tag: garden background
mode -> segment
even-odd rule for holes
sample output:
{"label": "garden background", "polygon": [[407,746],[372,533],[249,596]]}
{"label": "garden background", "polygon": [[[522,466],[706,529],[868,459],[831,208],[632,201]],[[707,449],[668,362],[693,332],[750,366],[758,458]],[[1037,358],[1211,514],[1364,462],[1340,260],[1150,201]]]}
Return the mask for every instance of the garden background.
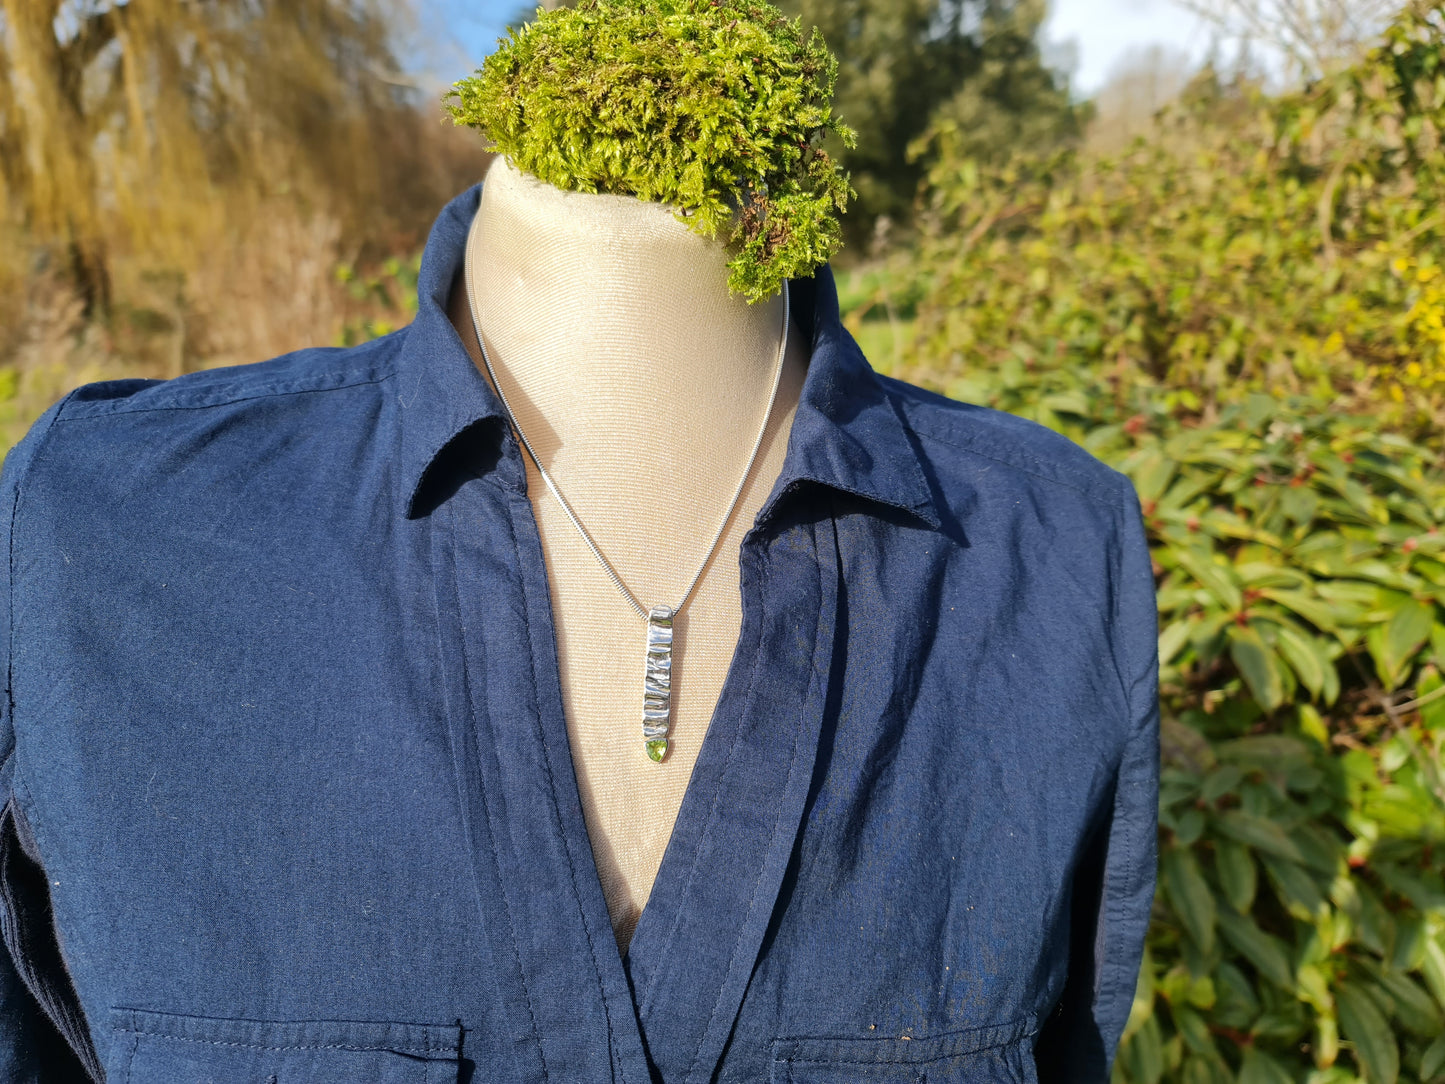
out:
{"label": "garden background", "polygon": [[[1159,883],[1145,964],[1115,1073],[1118,1082],[1445,1082],[1445,202],[1445,0],[1421,0],[1393,13],[1363,0],[1195,0],[1270,52],[1237,51],[1191,73],[1148,64],[1080,102],[1039,50],[1043,0],[797,0],[782,6],[820,27],[841,59],[839,110],[861,139],[846,160],[858,193],[838,269],[847,322],[878,369],[955,397],[1027,416],[1062,432],[1135,480],[1148,522],[1159,592],[1163,751]],[[305,344],[358,342],[408,323],[421,236],[443,202],[479,177],[486,159],[473,134],[443,126],[438,98],[408,73],[426,35],[423,9],[350,0],[197,4],[179,0],[0,0],[0,446],[9,447],[53,400],[79,382],[256,361]]]}

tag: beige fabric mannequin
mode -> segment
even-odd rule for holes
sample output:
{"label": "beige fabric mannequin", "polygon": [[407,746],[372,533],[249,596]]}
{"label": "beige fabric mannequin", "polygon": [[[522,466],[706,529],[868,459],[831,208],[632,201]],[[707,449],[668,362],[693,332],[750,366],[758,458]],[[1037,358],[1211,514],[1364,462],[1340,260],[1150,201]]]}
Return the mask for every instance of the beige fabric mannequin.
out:
{"label": "beige fabric mannequin", "polygon": [[[724,246],[693,234],[667,206],[630,197],[566,192],[540,182],[498,156],[486,176],[468,254],[487,351],[519,424],[573,510],[641,605],[676,605],[702,560],[744,470],[771,393],[781,330],[781,296],[751,305],[727,292]],[[808,358],[806,331],[793,324],[777,397],[758,456],[735,510],[697,586],[675,623],[671,745],[665,762],[656,765],[644,755],[641,731],[645,623],[613,584],[525,454],[528,486],[544,549],[556,625],[566,721],[591,843],[618,944],[624,953],[650,890],[741,632],[739,546],[779,473]],[[459,277],[450,308],[452,321],[485,375]]]}

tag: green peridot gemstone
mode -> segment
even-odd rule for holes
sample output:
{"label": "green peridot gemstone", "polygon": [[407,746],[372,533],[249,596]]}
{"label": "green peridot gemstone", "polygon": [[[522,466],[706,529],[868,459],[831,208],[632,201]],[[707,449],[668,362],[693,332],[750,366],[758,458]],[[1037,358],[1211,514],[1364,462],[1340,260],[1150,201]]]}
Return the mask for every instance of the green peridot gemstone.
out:
{"label": "green peridot gemstone", "polygon": [[668,745],[667,739],[654,739],[646,742],[646,750],[647,754],[652,761],[660,763],[664,758]]}

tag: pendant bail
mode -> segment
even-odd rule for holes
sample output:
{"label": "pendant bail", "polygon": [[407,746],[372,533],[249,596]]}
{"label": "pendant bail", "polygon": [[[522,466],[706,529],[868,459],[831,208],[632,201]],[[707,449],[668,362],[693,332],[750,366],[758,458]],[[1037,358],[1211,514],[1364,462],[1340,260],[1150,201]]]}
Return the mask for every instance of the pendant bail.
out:
{"label": "pendant bail", "polygon": [[642,730],[646,753],[653,762],[661,763],[667,751],[670,721],[671,678],[674,609],[665,605],[653,606],[648,615],[646,660]]}

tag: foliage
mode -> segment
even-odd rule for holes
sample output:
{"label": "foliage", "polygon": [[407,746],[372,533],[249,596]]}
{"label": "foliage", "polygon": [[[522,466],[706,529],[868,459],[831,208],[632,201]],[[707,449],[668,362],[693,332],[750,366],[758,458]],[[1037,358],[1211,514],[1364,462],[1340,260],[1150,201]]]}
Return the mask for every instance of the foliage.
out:
{"label": "foliage", "polygon": [[1445,468],[1438,449],[1381,429],[1377,416],[1344,414],[1306,396],[1239,394],[1204,423],[1173,389],[1132,368],[1029,365],[1015,355],[948,388],[1056,428],[1130,476],[1140,496],[1158,579],[1164,766],[1161,792],[1160,881],[1140,985],[1116,1070],[1116,1084],[1288,1081],[1328,1084],[1445,1080],[1445,742]]}
{"label": "foliage", "polygon": [[1151,134],[1117,157],[1073,150],[989,164],[968,153],[961,133],[945,121],[931,129],[930,226],[923,252],[880,278],[864,308],[916,308],[916,336],[897,375],[1054,426],[1130,476],[1141,498],[1158,578],[1164,755],[1159,886],[1140,985],[1116,1069],[1117,1082],[1445,1082],[1445,564],[1444,382],[1440,106],[1445,100],[1445,24],[1439,3],[1412,5],[1365,60],[1309,88],[1271,99],[1256,87],[1203,78]]}
{"label": "foliage", "polygon": [[[234,294],[257,292],[240,274],[220,275],[267,219],[307,237],[316,221],[334,222],[350,260],[411,246],[444,200],[481,172],[482,156],[452,132],[419,109],[421,95],[405,86],[395,56],[410,7],[373,0],[257,0],[242,4],[191,3],[187,0],[0,0],[0,359],[15,356],[35,315],[28,311],[29,285],[41,277],[78,292],[99,332],[129,307],[148,307],[146,277],[180,275],[187,327],[208,323],[207,304],[235,305]],[[203,344],[187,341],[191,361]]]}
{"label": "foliage", "polygon": [[838,250],[842,239],[837,217],[851,195],[847,177],[820,143],[831,132],[851,146],[853,135],[830,111],[838,64],[816,32],[810,35],[763,0],[583,0],[576,8],[539,12],[535,21],[512,32],[474,77],[458,81],[447,97],[454,120],[481,130],[518,168],[564,190],[626,194],[674,205],[692,229],[707,238],[722,235],[739,249],[730,262],[729,288],[755,302],[776,293],[785,278],[808,274]]}
{"label": "foliage", "polygon": [[1072,151],[1019,157],[995,169],[968,154],[963,132],[945,121],[926,137],[938,158],[930,173],[931,229],[922,263],[934,286],[920,312],[921,356],[944,361],[947,376],[965,380],[980,360],[994,367],[1008,358],[1039,367],[1116,365],[1169,385],[1181,407],[1210,420],[1223,402],[1251,391],[1308,395],[1344,409],[1377,410],[1386,423],[1423,436],[1445,426],[1439,271],[1445,232],[1445,150],[1438,139],[1445,99],[1442,18],[1438,6],[1413,5],[1364,62],[1304,91],[1272,99],[1248,84],[1223,85],[1206,73],[1150,135],[1116,157]]}
{"label": "foliage", "polygon": [[375,274],[362,274],[352,265],[339,265],[335,273],[337,281],[344,286],[351,301],[361,312],[345,322],[333,345],[351,346],[390,334],[415,316],[418,306],[416,291],[422,256],[418,253],[405,260],[393,258],[386,261]]}
{"label": "foliage", "polygon": [[1425,448],[1379,431],[1373,419],[1307,411],[1306,406],[1256,395],[1226,408],[1217,427],[1181,427],[1164,404],[1090,433],[1088,444],[1131,476],[1143,502],[1159,573],[1161,688],[1165,712],[1160,891],[1141,988],[1120,1062],[1122,1080],[1298,1080],[1312,1068],[1311,1081],[1445,1079],[1445,885],[1437,856],[1445,841],[1445,479]]}
{"label": "foliage", "polygon": [[780,7],[820,30],[840,60],[836,110],[860,134],[856,148],[834,147],[859,194],[843,223],[853,245],[873,237],[877,220],[884,216],[896,224],[906,224],[927,162],[909,157],[906,149],[932,123],[949,116],[968,134],[975,154],[988,160],[1022,146],[1043,149],[1077,137],[1089,108],[1072,103],[1063,77],[1043,63],[1037,42],[1046,10],[1043,0],[779,0]]}

